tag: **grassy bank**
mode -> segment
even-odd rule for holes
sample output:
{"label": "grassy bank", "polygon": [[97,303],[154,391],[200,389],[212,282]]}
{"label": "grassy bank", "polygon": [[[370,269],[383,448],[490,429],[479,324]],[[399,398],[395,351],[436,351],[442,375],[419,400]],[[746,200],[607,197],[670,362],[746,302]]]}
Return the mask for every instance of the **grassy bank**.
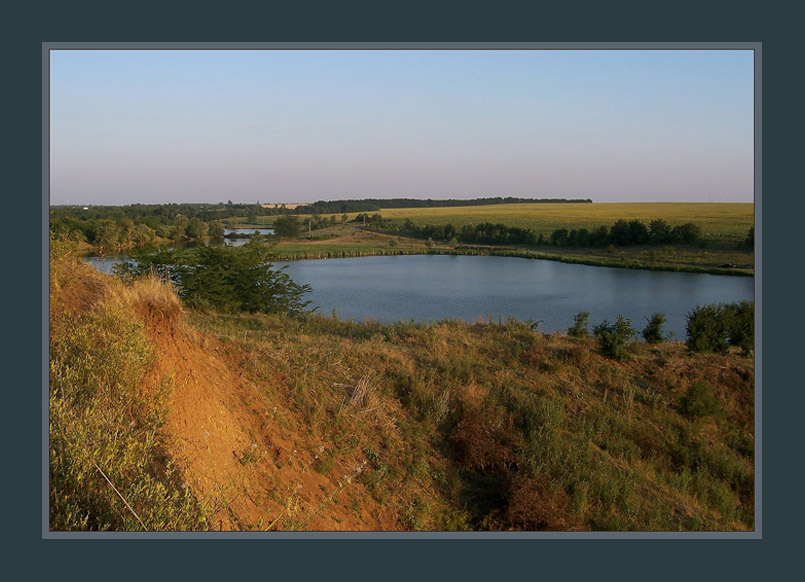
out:
{"label": "grassy bank", "polygon": [[306,259],[339,258],[386,255],[433,254],[491,255],[553,260],[571,263],[624,268],[750,276],[754,274],[753,268],[723,268],[718,266],[729,263],[740,265],[753,265],[754,257],[751,251],[731,249],[702,249],[678,247],[625,247],[611,250],[597,248],[579,249],[565,248],[553,250],[549,247],[527,248],[459,245],[453,246],[435,241],[430,247],[424,240],[369,231],[358,225],[349,225],[345,228],[338,227],[316,231],[312,239],[281,240],[271,244],[271,256],[276,261]]}
{"label": "grassy bank", "polygon": [[472,325],[455,321],[382,325],[321,316],[243,315],[181,309],[173,290],[152,279],[126,285],[74,261],[56,259],[51,270],[50,519],[51,529],[173,530],[535,530],[740,531],[754,528],[754,368],[752,359],[737,354],[695,355],[679,343],[630,344],[626,360],[616,362],[603,355],[593,339],[543,334],[518,321]]}

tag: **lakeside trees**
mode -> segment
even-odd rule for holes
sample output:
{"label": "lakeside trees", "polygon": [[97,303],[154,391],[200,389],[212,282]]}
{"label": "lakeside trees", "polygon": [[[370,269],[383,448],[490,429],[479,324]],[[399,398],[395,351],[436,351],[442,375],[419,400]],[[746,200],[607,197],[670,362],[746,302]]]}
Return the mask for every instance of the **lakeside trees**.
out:
{"label": "lakeside trees", "polygon": [[281,269],[275,269],[268,259],[266,250],[255,244],[248,244],[241,247],[201,247],[182,251],[161,249],[151,252],[133,252],[130,259],[118,265],[115,272],[124,278],[134,278],[153,272],[174,284],[180,297],[196,308],[209,308],[230,312],[244,311],[249,312],[300,314],[306,310],[310,302],[303,300],[303,296],[310,291],[310,286],[297,284]]}
{"label": "lakeside trees", "polygon": [[[407,218],[398,229],[401,233],[418,238],[440,240],[449,240],[455,236],[460,243],[499,245],[548,245],[560,247],[590,247],[681,244],[688,245],[703,243],[700,226],[690,222],[672,227],[665,221],[661,219],[652,220],[648,226],[640,220],[629,220],[619,219],[610,227],[600,225],[591,230],[586,228],[572,229],[561,227],[554,230],[549,237],[538,235],[530,228],[511,227],[504,224],[486,222],[475,225],[464,225],[458,230],[450,223],[439,225],[419,225]],[[396,227],[385,224],[377,216],[368,223],[383,230],[392,230]]]}

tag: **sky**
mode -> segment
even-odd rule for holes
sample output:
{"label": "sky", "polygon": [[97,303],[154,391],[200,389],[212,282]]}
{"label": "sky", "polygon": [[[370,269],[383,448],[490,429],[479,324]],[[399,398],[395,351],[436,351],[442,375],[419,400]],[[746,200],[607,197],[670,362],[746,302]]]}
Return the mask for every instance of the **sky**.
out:
{"label": "sky", "polygon": [[753,51],[749,50],[253,50],[51,50],[50,59],[50,204],[115,204],[189,202],[289,203],[353,198],[467,198],[505,196],[536,198],[591,198],[594,202],[659,201],[748,202],[753,201],[754,119]]}

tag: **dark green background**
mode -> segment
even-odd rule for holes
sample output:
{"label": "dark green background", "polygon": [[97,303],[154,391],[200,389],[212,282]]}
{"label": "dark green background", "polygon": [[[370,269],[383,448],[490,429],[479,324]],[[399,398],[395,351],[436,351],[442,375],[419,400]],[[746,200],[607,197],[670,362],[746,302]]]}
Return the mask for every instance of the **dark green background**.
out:
{"label": "dark green background", "polygon": [[[5,571],[25,573],[26,578],[111,579],[285,578],[302,579],[475,578],[494,579],[553,577],[565,579],[777,579],[800,572],[802,464],[800,421],[803,379],[794,370],[802,343],[802,317],[796,309],[800,277],[794,275],[798,259],[803,188],[794,175],[801,166],[801,52],[797,43],[802,38],[799,15],[780,1],[758,4],[686,2],[654,3],[570,2],[559,8],[527,3],[433,5],[371,2],[360,6],[334,2],[297,4],[294,13],[283,3],[140,2],[128,4],[107,2],[15,3],[4,8],[2,89],[3,111],[3,205],[13,244],[6,253],[4,358],[3,499]],[[42,42],[114,42],[332,41],[509,42],[763,42],[763,88],[762,361],[756,372],[763,385],[763,540],[220,540],[41,540],[42,248],[33,235],[42,233],[41,96]]]}

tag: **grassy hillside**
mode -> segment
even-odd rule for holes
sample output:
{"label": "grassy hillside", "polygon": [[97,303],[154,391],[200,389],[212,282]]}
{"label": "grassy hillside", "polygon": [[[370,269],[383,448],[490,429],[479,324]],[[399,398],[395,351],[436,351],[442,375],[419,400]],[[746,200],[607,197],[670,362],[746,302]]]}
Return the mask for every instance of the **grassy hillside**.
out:
{"label": "grassy hillside", "polygon": [[125,285],[68,258],[55,257],[51,267],[50,518],[51,529],[174,530],[236,529],[243,530],[746,530],[754,528],[753,418],[754,370],[752,359],[736,355],[691,355],[679,343],[633,344],[628,360],[616,362],[603,356],[592,339],[542,334],[517,321],[471,325],[460,322],[378,324],[349,322],[320,316],[242,315],[194,312],[181,307],[173,291],[153,279]]}

